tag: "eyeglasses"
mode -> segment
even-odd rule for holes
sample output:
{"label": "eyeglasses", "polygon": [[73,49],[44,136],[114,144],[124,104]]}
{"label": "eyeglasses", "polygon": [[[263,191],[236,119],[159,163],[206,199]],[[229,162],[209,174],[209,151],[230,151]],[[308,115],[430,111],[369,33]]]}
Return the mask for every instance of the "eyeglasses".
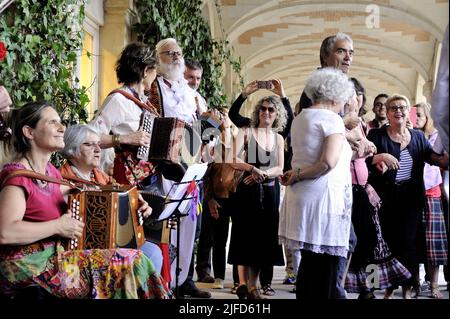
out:
{"label": "eyeglasses", "polygon": [[274,113],[275,111],[276,110],[272,107],[269,107],[261,106],[259,110],[260,112],[264,112],[268,111],[270,113]]}
{"label": "eyeglasses", "polygon": [[392,106],[388,107],[388,110],[394,112],[395,112],[399,111],[403,113],[409,108],[406,106],[400,105],[402,106]]}
{"label": "eyeglasses", "polygon": [[93,149],[97,148],[101,148],[100,146],[100,142],[86,142],[81,144],[89,148]]}
{"label": "eyeglasses", "polygon": [[169,50],[171,51],[164,51],[159,53],[162,54],[163,54],[168,56],[172,58],[176,56],[178,57],[182,57],[183,55],[184,54],[180,51],[175,51]]}

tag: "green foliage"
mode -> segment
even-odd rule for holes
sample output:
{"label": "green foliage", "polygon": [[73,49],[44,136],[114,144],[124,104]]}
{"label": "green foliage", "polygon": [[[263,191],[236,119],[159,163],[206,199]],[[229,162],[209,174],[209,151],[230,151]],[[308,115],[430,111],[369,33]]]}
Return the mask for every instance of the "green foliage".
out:
{"label": "green foliage", "polygon": [[33,100],[46,100],[53,103],[64,121],[68,122],[85,121],[87,117],[86,106],[89,100],[85,87],[78,87],[78,79],[74,77],[74,70],[77,58],[81,48],[83,35],[81,28],[84,18],[84,0],[16,0],[0,15],[0,41],[4,42],[8,52],[6,57],[0,64],[0,84],[7,88],[15,105],[20,106]]}
{"label": "green foliage", "polygon": [[223,67],[225,62],[229,61],[235,72],[240,76],[240,60],[234,59],[229,43],[224,40],[216,40],[212,38],[208,24],[201,15],[202,0],[167,0],[163,1],[147,0],[136,0],[136,7],[137,11],[140,15],[140,22],[134,26],[134,30],[137,34],[138,40],[155,46],[159,40],[170,37],[175,38],[183,49],[184,56],[197,60],[203,65],[203,80],[201,84],[200,91],[207,99],[209,106],[214,108],[219,106],[228,105],[227,96],[223,94],[222,89],[221,79],[223,75]]}

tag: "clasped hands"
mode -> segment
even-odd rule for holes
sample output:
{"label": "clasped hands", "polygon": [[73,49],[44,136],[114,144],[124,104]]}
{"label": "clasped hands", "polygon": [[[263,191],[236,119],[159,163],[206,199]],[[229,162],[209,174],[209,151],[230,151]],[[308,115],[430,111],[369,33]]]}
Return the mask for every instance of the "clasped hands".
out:
{"label": "clasped hands", "polygon": [[266,173],[259,169],[255,167],[253,167],[251,171],[251,175],[246,176],[243,181],[245,185],[252,185],[256,183],[261,183],[266,179],[268,175]]}

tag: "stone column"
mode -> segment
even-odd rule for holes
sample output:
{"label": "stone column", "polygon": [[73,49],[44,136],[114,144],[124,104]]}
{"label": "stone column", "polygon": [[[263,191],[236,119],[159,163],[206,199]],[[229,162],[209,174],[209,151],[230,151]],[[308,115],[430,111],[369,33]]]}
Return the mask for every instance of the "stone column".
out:
{"label": "stone column", "polygon": [[135,18],[135,14],[133,10],[133,0],[104,0],[104,24],[100,29],[100,48],[99,71],[99,101],[101,105],[108,94],[108,93],[118,86],[115,70],[115,64],[119,55],[123,49],[131,41],[131,26]]}

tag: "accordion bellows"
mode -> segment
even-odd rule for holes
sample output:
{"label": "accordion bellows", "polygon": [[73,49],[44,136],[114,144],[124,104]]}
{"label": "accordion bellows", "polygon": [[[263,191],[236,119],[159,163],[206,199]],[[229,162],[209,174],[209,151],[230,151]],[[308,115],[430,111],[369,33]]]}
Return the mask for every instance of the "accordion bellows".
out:
{"label": "accordion bellows", "polygon": [[69,195],[68,204],[73,218],[84,221],[85,225],[81,238],[68,240],[65,248],[69,250],[99,249],[122,248],[138,248],[144,244],[145,240],[143,225],[143,217],[139,210],[139,194],[135,186],[134,188],[114,188],[98,190],[92,190],[84,191]]}

